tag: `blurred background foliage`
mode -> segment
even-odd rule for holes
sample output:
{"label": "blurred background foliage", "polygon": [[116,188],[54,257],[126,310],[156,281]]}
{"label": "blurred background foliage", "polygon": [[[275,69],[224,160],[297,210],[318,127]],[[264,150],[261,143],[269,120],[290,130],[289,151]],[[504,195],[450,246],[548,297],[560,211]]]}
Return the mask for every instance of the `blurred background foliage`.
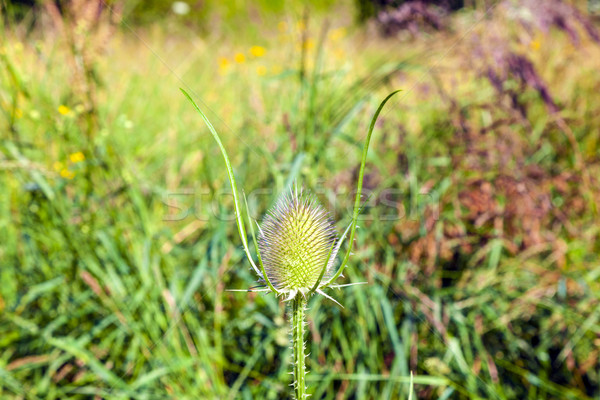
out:
{"label": "blurred background foliage", "polygon": [[333,1],[308,3],[187,1],[2,1],[0,79],[0,398],[30,399],[289,398],[289,339],[285,305],[271,296],[226,291],[257,285],[237,238],[226,177],[217,148],[201,120],[179,92],[181,86],[194,95],[222,135],[257,220],[294,179],[314,191],[343,230],[349,219],[360,151],[369,120],[380,100],[396,87],[404,90],[384,111],[374,135],[365,185],[370,194],[344,283],[369,282],[331,293],[345,308],[318,297],[309,301],[309,383],[314,399],[408,399],[410,371],[415,374],[414,399],[591,399],[600,397],[600,248],[598,216],[600,193],[600,44],[598,25],[584,1],[411,1],[397,2]]}

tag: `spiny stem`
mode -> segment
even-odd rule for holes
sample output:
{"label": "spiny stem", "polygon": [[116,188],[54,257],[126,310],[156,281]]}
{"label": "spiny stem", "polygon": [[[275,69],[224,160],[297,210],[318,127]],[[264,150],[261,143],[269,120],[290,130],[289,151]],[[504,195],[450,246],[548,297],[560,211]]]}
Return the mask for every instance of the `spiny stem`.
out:
{"label": "spiny stem", "polygon": [[306,300],[302,294],[298,293],[292,302],[292,329],[293,351],[293,359],[294,387],[295,395],[297,400],[303,400],[308,397],[306,392],[305,379],[305,361],[304,336]]}

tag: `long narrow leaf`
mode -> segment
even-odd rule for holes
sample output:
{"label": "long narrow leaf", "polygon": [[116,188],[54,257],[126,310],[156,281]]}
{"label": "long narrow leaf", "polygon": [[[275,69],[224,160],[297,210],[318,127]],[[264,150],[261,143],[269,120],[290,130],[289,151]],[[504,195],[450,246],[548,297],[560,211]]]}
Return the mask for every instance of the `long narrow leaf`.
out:
{"label": "long narrow leaf", "polygon": [[329,285],[337,279],[342,273],[351,253],[353,244],[357,221],[360,209],[360,200],[362,191],[364,172],[370,141],[375,124],[380,113],[384,106],[391,97],[401,90],[396,90],[388,95],[380,104],[371,121],[363,150],[357,186],[357,193],[356,195],[350,234],[348,249],[344,258],[337,272],[328,282],[325,286]]}
{"label": "long narrow leaf", "polygon": [[310,295],[318,289],[321,282],[329,264],[332,253],[336,254],[344,241],[347,234],[351,227],[350,224],[346,229],[341,237],[337,243],[333,243],[328,255],[327,259],[318,279],[313,287],[310,291],[308,295]]}
{"label": "long narrow leaf", "polygon": [[246,254],[253,268],[260,277],[261,273],[253,261],[248,247],[247,240],[243,218],[241,214],[239,203],[238,192],[234,174],[231,165],[228,155],[222,143],[218,134],[210,121],[191,97],[184,89],[179,88],[197,110],[208,127],[219,147],[223,156],[226,166],[231,187],[232,187],[233,197],[238,230]]}

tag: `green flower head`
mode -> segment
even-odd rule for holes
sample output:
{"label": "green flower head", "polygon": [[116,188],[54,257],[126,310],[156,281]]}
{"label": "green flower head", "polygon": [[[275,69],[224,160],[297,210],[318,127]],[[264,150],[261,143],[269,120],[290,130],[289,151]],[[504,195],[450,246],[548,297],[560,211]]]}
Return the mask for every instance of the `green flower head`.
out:
{"label": "green flower head", "polygon": [[322,207],[314,196],[307,192],[295,189],[280,197],[276,204],[265,216],[258,238],[258,247],[266,275],[274,287],[278,291],[282,293],[308,293],[320,279],[327,281],[334,275],[333,265],[338,249],[336,245],[338,238],[336,230],[328,212]]}

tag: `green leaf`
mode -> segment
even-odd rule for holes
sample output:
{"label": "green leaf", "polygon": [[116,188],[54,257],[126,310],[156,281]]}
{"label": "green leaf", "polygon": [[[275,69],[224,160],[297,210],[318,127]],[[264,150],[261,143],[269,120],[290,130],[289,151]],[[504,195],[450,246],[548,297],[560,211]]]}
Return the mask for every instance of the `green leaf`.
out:
{"label": "green leaf", "polygon": [[238,231],[246,254],[253,268],[258,275],[261,275],[259,270],[252,259],[248,246],[244,223],[240,210],[237,186],[231,163],[225,148],[218,134],[210,121],[191,97],[184,89],[180,88],[182,92],[188,99],[199,113],[212,134],[220,149],[225,162],[229,180],[232,188]]}
{"label": "green leaf", "polygon": [[362,189],[363,184],[364,172],[370,141],[374,127],[380,113],[384,106],[391,97],[401,90],[396,90],[388,95],[380,104],[375,113],[371,121],[366,139],[364,145],[358,180],[357,186],[357,190],[352,221],[350,232],[349,245],[345,256],[337,272],[324,286],[327,286],[331,284],[341,275],[350,256],[352,250],[354,237],[360,208]]}

